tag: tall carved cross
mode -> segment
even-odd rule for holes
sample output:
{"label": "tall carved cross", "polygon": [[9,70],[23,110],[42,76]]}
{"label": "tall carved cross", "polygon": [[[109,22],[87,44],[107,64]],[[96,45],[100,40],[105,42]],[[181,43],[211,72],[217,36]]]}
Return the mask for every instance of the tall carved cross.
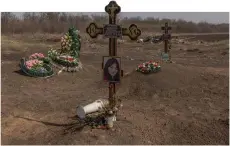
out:
{"label": "tall carved cross", "polygon": [[[86,28],[86,32],[90,35],[91,38],[97,38],[98,35],[105,35],[105,28],[107,28],[109,26],[114,28],[115,27],[122,32],[118,34],[120,34],[123,36],[127,36],[132,40],[137,40],[137,39],[141,34],[141,30],[137,28],[138,27],[134,24],[132,24],[128,27],[130,28],[122,28],[118,25],[116,25],[116,17],[117,15],[121,10],[120,6],[114,1],[110,1],[108,5],[105,7],[105,11],[109,14],[109,24],[104,26],[104,29],[103,27],[99,27],[95,24],[97,23],[90,23],[90,25]],[[117,37],[110,35],[112,36],[108,36],[109,40],[109,56],[117,56]],[[115,100],[116,84],[114,83],[109,83],[109,99],[110,105],[112,109],[114,108],[116,104]],[[112,31],[114,31],[113,29]],[[114,33],[112,34],[114,35]],[[108,29],[109,31],[109,28]]]}
{"label": "tall carved cross", "polygon": [[170,35],[168,31],[172,29],[169,25],[168,27],[168,23],[166,21],[165,26],[161,27],[162,30],[164,30],[163,38],[164,42],[164,53],[168,53],[168,43],[171,38],[171,33]]}

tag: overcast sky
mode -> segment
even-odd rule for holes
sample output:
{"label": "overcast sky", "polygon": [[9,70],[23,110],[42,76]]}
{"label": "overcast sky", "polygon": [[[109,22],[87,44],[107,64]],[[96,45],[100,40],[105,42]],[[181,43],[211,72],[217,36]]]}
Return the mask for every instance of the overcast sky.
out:
{"label": "overcast sky", "polygon": [[[229,23],[229,13],[227,12],[123,12],[119,14],[121,15],[119,16],[126,17],[135,17],[139,16],[143,18],[150,17],[158,18],[162,19],[166,18],[173,19],[183,19],[189,21],[197,22],[204,21],[211,23],[216,23],[214,24],[221,23]],[[22,12],[13,12],[18,16],[22,16]],[[85,14],[96,14],[94,13],[82,13]],[[95,13],[101,15],[106,13]],[[70,14],[80,14],[78,13],[73,13],[73,12]]]}

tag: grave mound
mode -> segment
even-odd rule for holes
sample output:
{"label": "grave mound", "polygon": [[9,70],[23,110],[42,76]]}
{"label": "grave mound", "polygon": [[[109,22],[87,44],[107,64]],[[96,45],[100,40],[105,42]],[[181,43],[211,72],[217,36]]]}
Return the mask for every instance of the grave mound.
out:
{"label": "grave mound", "polygon": [[175,64],[163,64],[162,67],[161,72],[150,74],[142,74],[138,72],[134,71],[123,77],[120,85],[118,85],[116,96],[117,94],[118,98],[125,99],[123,98],[130,99],[135,98],[148,100],[150,97],[151,99],[154,94],[160,94],[160,93],[165,91],[167,92],[168,90],[181,88],[192,84],[197,84],[194,80],[199,73],[199,71],[194,68],[189,68],[181,65]]}

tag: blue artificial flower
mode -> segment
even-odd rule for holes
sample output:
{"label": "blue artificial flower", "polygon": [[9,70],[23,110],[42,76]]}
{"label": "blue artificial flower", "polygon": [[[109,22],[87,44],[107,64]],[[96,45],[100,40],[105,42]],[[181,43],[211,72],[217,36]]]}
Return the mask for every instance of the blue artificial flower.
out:
{"label": "blue artificial flower", "polygon": [[40,67],[38,70],[38,72],[43,73],[47,73],[48,72],[44,67]]}

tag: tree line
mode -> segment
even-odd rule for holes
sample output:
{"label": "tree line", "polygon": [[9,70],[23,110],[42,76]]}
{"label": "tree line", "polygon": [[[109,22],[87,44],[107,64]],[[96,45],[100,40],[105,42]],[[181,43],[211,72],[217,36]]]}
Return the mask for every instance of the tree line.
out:
{"label": "tree line", "polygon": [[[59,12],[27,12],[23,13],[21,17],[16,16],[14,13],[8,12],[2,12],[1,15],[1,31],[3,34],[10,33],[18,34],[19,33],[62,33],[67,31],[69,27],[73,26],[81,31],[85,31],[85,29],[90,22],[95,22],[99,24],[97,25],[102,25],[108,23],[108,15],[87,15],[83,13],[80,13],[76,15],[71,15],[67,13]],[[123,26],[128,27],[132,23],[137,24],[139,28],[143,31],[152,32],[161,32],[161,26],[167,21],[173,29],[173,33],[208,33],[229,32],[229,24],[212,24],[205,22],[195,23],[190,21],[169,19],[162,19],[150,17],[143,19],[141,17],[121,18],[118,17],[118,23]]]}

